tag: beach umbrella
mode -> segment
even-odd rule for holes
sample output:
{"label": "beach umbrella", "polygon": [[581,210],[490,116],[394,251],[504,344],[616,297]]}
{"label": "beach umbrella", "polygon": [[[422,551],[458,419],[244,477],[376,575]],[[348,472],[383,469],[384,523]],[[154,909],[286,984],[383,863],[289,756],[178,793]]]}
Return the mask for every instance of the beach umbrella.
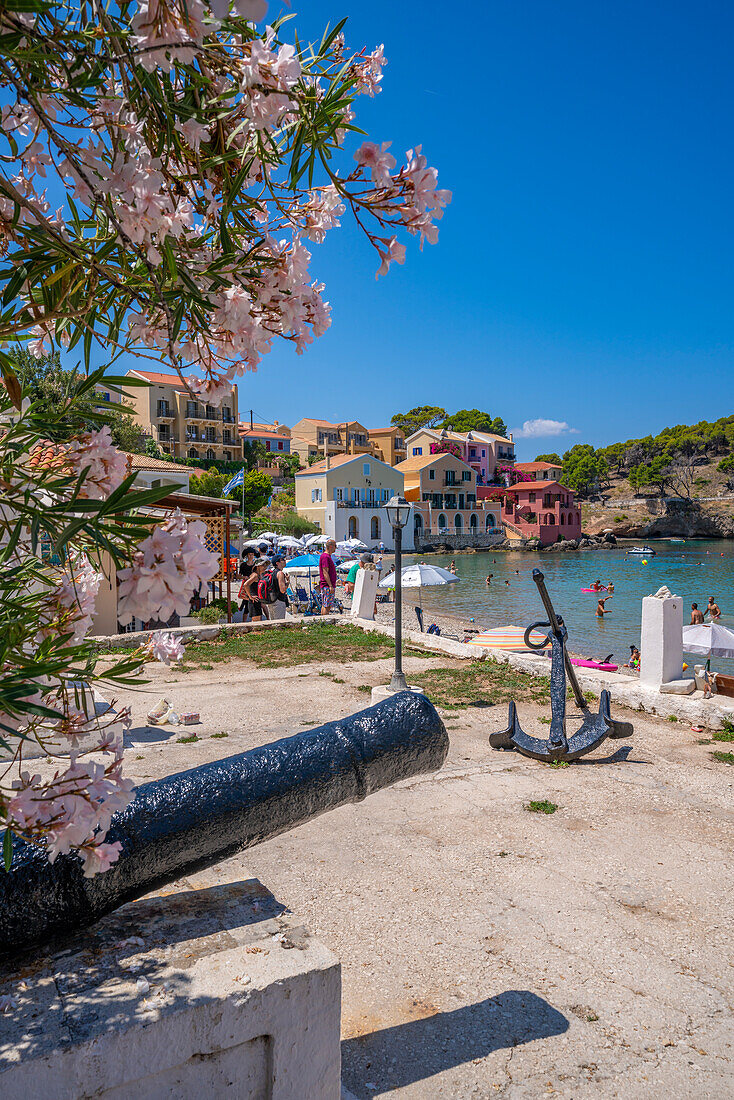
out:
{"label": "beach umbrella", "polygon": [[709,624],[696,624],[684,626],[682,632],[683,648],[686,652],[707,657],[706,668],[710,668],[710,657],[734,657],[734,631],[718,623],[714,622]]}
{"label": "beach umbrella", "polygon": [[302,544],[301,541],[289,535],[284,536],[279,536],[278,541],[279,547],[302,548]]}
{"label": "beach umbrella", "polygon": [[[421,604],[422,599],[420,590],[424,587],[438,586],[458,582],[459,578],[449,571],[437,566],[429,565],[425,563],[416,563],[402,567],[401,573],[401,584],[403,588],[417,588],[419,604]],[[384,578],[379,581],[378,587],[387,589],[395,587],[396,572],[392,571]]]}
{"label": "beach umbrella", "polygon": [[[468,644],[489,648],[518,652],[534,652],[525,643],[524,638],[525,628],[511,625],[507,625],[486,630],[471,637]],[[530,637],[533,642],[538,643],[544,640],[545,635],[533,631]]]}
{"label": "beach umbrella", "polygon": [[261,540],[265,540],[270,541],[277,540],[280,536],[274,532],[264,531],[266,532],[259,532],[256,537]]}
{"label": "beach umbrella", "polygon": [[355,537],[354,537],[337,544],[337,545],[348,549],[364,551],[368,549],[367,545],[362,541]]}
{"label": "beach umbrella", "polygon": [[[403,588],[416,588],[441,585],[458,582],[460,578],[449,571],[437,566],[421,563],[416,563],[402,567],[401,580]],[[396,571],[393,571],[380,581],[379,588],[393,588],[395,584]]]}

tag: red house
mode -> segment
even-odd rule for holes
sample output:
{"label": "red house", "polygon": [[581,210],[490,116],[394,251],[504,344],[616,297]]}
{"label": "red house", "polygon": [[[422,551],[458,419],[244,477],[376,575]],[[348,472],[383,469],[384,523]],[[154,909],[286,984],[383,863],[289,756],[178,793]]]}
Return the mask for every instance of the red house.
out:
{"label": "red house", "polygon": [[581,535],[581,512],[575,501],[575,493],[556,481],[537,480],[520,482],[504,490],[501,517],[502,523],[511,524],[526,538],[538,537],[543,545],[547,545],[560,539],[575,539]]}

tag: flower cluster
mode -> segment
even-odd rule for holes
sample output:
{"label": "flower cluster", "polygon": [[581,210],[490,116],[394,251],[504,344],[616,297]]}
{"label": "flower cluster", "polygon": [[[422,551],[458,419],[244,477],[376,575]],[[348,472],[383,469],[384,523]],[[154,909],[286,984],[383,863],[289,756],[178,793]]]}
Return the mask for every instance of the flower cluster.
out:
{"label": "flower cluster", "polygon": [[168,620],[173,614],[188,615],[191,599],[202,585],[215,575],[219,567],[219,557],[205,548],[203,540],[206,528],[202,521],[187,523],[178,508],[174,515],[162,525],[156,527],[151,535],[142,542],[133,557],[131,567],[119,570],[118,615],[121,624],[129,623],[134,616],[144,621],[152,619]]}
{"label": "flower cluster", "polygon": [[91,627],[95,610],[95,603],[102,578],[102,574],[94,570],[86,556],[82,554],[71,565],[69,572],[63,573],[57,586],[49,591],[43,598],[41,637],[47,636],[50,631],[62,634],[71,634],[71,643],[76,643],[85,638]]}
{"label": "flower cluster", "polygon": [[66,453],[72,465],[74,474],[78,476],[83,470],[84,474],[81,495],[87,498],[105,499],[121,485],[128,473],[126,455],[113,445],[109,426],[105,425],[99,430],[85,433],[68,445]]}
{"label": "flower cluster", "polygon": [[45,839],[49,861],[53,862],[58,855],[77,848],[82,858],[86,878],[106,869],[118,858],[121,847],[119,843],[105,843],[103,838],[107,832],[113,814],[127,806],[133,797],[133,782],[122,777],[122,741],[120,737],[111,738],[108,730],[95,747],[96,753],[112,754],[112,762],[107,764],[83,759],[72,749],[70,766],[56,772],[50,779],[24,771],[12,784],[13,793],[6,807],[7,826],[29,839]]}
{"label": "flower cluster", "polygon": [[[237,376],[256,368],[276,338],[290,340],[299,353],[329,328],[330,312],[323,285],[309,273],[311,256],[302,241],[320,244],[349,209],[380,256],[379,275],[405,260],[404,231],[433,243],[450,192],[437,190],[437,176],[417,146],[398,173],[388,143],[365,142],[355,155],[357,171],[340,172],[336,158],[353,127],[355,98],[379,93],[386,61],[384,47],[348,54],[342,33],[326,35],[319,50],[304,49],[280,38],[281,28],[256,29],[268,6],[261,0],[123,0],[99,28],[84,4],[72,14],[56,0],[37,15],[1,14],[3,31],[25,34],[24,47],[9,57],[0,81],[7,98],[0,120],[8,168],[0,168],[0,244],[17,276],[15,307],[0,319],[0,340],[20,334],[36,356],[59,345],[82,346],[88,361],[92,342],[168,359],[193,393],[216,405]],[[57,194],[62,180],[70,200],[53,211],[46,193]],[[25,263],[28,249],[44,251],[44,264]],[[317,165],[323,165],[324,179],[313,179]]]}
{"label": "flower cluster", "polygon": [[153,633],[148,644],[149,653],[152,658],[166,665],[182,659],[185,653],[185,648],[180,638],[175,636],[170,632],[160,630]]}

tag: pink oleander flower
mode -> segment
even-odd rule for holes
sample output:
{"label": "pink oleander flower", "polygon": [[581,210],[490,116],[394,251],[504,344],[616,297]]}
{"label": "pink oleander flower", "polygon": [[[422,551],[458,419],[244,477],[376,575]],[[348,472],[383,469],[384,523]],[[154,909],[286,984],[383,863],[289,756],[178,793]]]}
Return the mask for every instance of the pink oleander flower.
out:
{"label": "pink oleander flower", "polygon": [[[63,632],[73,628],[72,643],[78,643],[85,637],[91,627],[95,611],[95,604],[100,584],[103,578],[102,574],[94,570],[87,558],[82,553],[71,565],[70,572],[64,575],[58,586],[43,598],[44,609],[48,609],[49,622],[42,629],[42,633],[52,629]],[[46,619],[46,614],[42,612],[42,618]]]}
{"label": "pink oleander flower", "polygon": [[183,615],[188,613],[191,599],[201,586],[212,578],[219,570],[219,556],[207,550],[203,541],[206,531],[205,523],[198,521],[188,524],[178,509],[175,514],[142,542],[134,557],[132,566],[119,571],[118,610],[119,621],[124,624],[136,617],[145,622],[151,619],[167,620],[175,613]]}
{"label": "pink oleander flower", "polygon": [[101,872],[108,870],[111,865],[117,861],[122,850],[122,846],[120,842],[102,843],[80,849],[80,854],[82,858],[84,869],[83,876],[88,879]]}
{"label": "pink oleander flower", "polygon": [[376,274],[375,278],[387,273],[392,262],[400,264],[404,264],[406,251],[404,245],[397,241],[397,237],[392,237],[387,243],[387,250],[377,249],[382,261],[381,265]]}
{"label": "pink oleander flower", "polygon": [[201,141],[210,139],[210,132],[208,126],[193,119],[190,119],[183,123],[177,122],[174,128],[183,135],[189,145],[197,152],[200,147]]}
{"label": "pink oleander flower", "polygon": [[354,153],[354,160],[359,164],[370,169],[373,182],[379,186],[389,186],[393,182],[390,173],[391,169],[397,165],[394,157],[385,151],[391,146],[392,142],[384,142],[380,145],[370,142],[366,142]]}
{"label": "pink oleander flower", "polygon": [[162,663],[168,665],[183,658],[185,652],[185,648],[180,638],[169,632],[159,630],[153,633],[148,644],[151,656]]}
{"label": "pink oleander flower", "polygon": [[77,472],[86,471],[80,495],[92,499],[105,499],[122,483],[127,475],[127,460],[125,455],[112,444],[110,428],[105,424],[99,431],[91,431],[80,436],[78,440],[67,447],[66,453],[72,460]]}

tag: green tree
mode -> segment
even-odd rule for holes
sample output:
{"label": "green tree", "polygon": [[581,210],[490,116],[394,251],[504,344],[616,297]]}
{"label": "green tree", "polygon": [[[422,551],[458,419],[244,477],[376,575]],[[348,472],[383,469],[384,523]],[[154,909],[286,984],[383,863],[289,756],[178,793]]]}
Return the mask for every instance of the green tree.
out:
{"label": "green tree", "polygon": [[[104,423],[110,427],[112,442],[122,450],[135,453],[146,453],[146,438],[141,426],[135,421],[133,408],[126,403],[107,402],[93,390],[71,400],[76,387],[83,378],[80,373],[62,367],[58,350],[39,359],[31,355],[25,347],[16,346],[8,353],[16,375],[26,394],[34,404],[36,413],[53,422],[51,439],[60,441],[77,432],[100,428]],[[59,416],[65,409],[69,410],[66,415]]]}
{"label": "green tree", "polygon": [[430,406],[418,406],[403,414],[395,414],[391,419],[391,424],[401,429],[406,437],[423,428],[435,428],[445,421],[447,416],[446,410],[440,407]]}
{"label": "green tree", "polygon": [[199,475],[191,474],[189,484],[190,494],[215,498],[222,498],[225,485],[231,480],[231,476],[218,471],[215,466],[203,471]]}
{"label": "green tree", "polygon": [[507,426],[501,417],[493,417],[488,413],[475,409],[463,409],[447,417],[440,426],[461,433],[466,433],[470,431],[479,431],[503,436],[507,436]]}
{"label": "green tree", "polygon": [[243,487],[234,490],[230,496],[234,499],[244,499],[244,511],[246,515],[253,515],[266,505],[273,492],[272,480],[263,472],[255,470],[245,473]]}
{"label": "green tree", "polygon": [[246,441],[242,443],[243,449],[243,456],[247,470],[255,470],[261,465],[265,464],[270,458],[270,454],[263,443],[259,441]]}
{"label": "green tree", "polygon": [[589,444],[577,444],[563,455],[563,483],[571,488],[581,496],[585,496],[597,490],[601,484],[608,479],[608,465],[604,458],[597,454],[593,447]]}
{"label": "green tree", "polygon": [[281,473],[285,477],[292,477],[301,469],[300,456],[296,453],[290,453],[277,456],[276,463]]}
{"label": "green tree", "polygon": [[560,466],[562,466],[562,460],[559,454],[554,452],[538,455],[534,458],[536,462],[546,462]]}

